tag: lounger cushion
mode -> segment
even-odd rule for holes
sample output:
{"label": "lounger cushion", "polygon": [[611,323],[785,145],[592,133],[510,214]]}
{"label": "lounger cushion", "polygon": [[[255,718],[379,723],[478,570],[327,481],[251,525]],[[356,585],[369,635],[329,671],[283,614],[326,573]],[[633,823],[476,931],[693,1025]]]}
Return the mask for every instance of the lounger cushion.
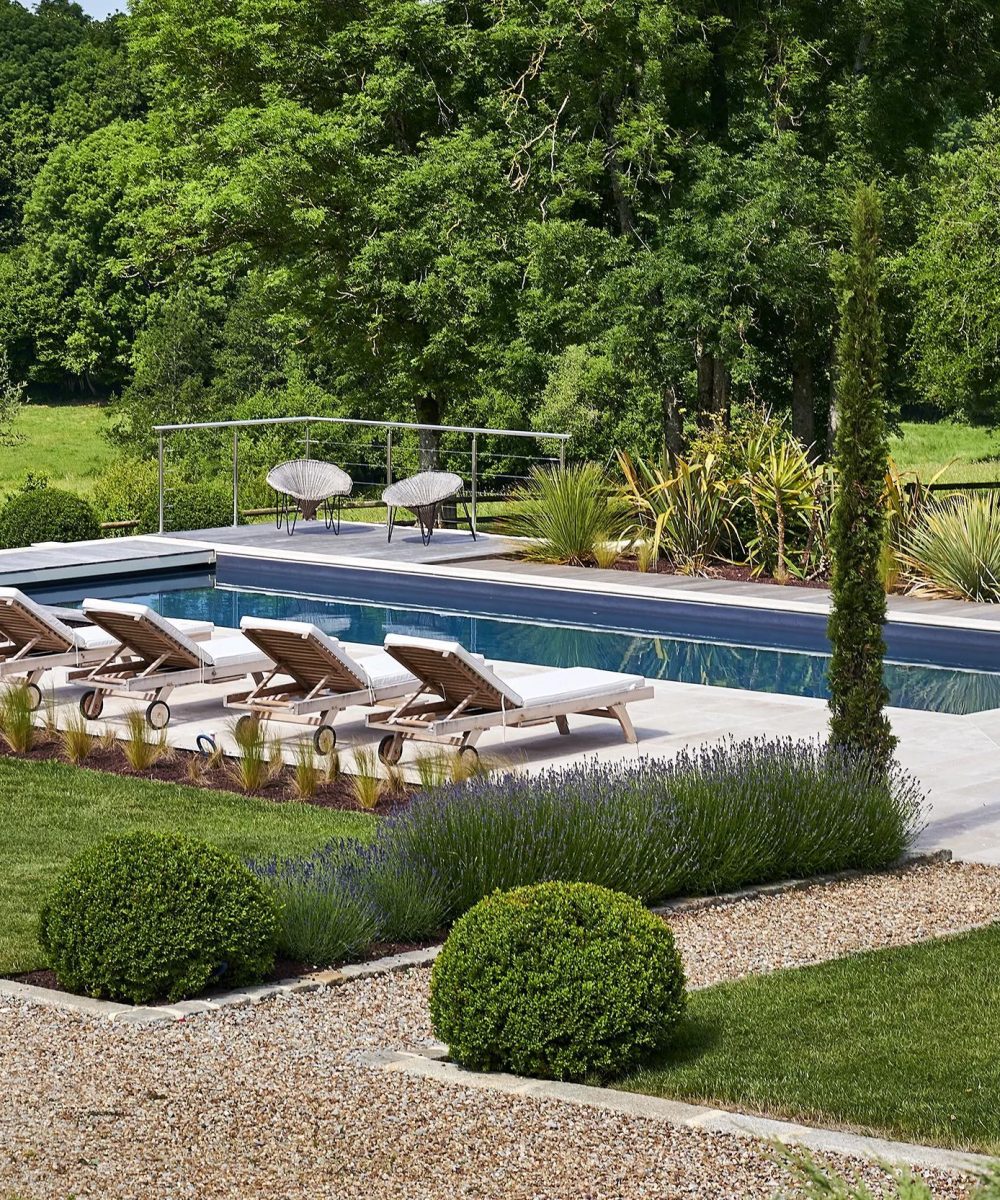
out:
{"label": "lounger cushion", "polygon": [[398,686],[404,686],[417,683],[416,677],[382,649],[376,648],[374,654],[366,654],[358,660],[358,665],[363,668],[368,684],[377,691],[377,689]]}
{"label": "lounger cushion", "polygon": [[252,670],[267,669],[272,664],[265,654],[248,639],[240,634],[234,634],[214,638],[202,645],[208,664],[217,670],[233,670],[244,668],[247,674]]}
{"label": "lounger cushion", "polygon": [[93,650],[105,648],[110,649],[117,644],[117,639],[103,629],[93,625],[76,627],[71,630],[76,648],[83,650]]}
{"label": "lounger cushion", "polygon": [[517,695],[520,707],[532,707],[591,699],[597,701],[613,693],[639,689],[645,686],[645,679],[639,676],[581,667],[548,670],[533,674],[507,678],[505,682]]}

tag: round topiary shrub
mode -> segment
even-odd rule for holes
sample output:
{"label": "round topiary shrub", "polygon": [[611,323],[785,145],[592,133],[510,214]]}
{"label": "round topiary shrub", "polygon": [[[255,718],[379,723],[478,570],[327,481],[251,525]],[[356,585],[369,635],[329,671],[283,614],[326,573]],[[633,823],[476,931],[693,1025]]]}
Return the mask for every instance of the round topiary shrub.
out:
{"label": "round topiary shrub", "polygon": [[[218,528],[231,526],[233,511],[231,492],[222,486],[214,484],[189,484],[174,488],[166,493],[164,507],[164,532],[174,532]],[[138,532],[144,534],[156,533],[159,527],[159,502],[157,493],[146,504],[139,519]]]}
{"label": "round topiary shrub", "polygon": [[8,499],[0,510],[0,548],[7,549],[29,546],[33,543],[50,541],[73,542],[99,538],[101,534],[99,523],[91,505],[79,496],[62,489],[43,487],[18,493]]}
{"label": "round topiary shrub", "polygon": [[432,970],[430,1007],[433,1027],[458,1063],[476,1070],[508,1070],[520,1074],[567,1080],[618,1075],[666,1049],[686,1005],[683,968],[670,929],[634,898],[593,884],[552,882],[495,893],[479,902],[456,922]]}
{"label": "round topiary shrub", "polygon": [[62,986],[87,995],[141,1004],[156,1000],[174,1001],[200,993],[211,983],[237,987],[262,980],[273,967],[277,926],[276,905],[265,884],[233,856],[187,837],[134,833],[94,845],[72,862],[45,903],[40,917],[39,942]]}

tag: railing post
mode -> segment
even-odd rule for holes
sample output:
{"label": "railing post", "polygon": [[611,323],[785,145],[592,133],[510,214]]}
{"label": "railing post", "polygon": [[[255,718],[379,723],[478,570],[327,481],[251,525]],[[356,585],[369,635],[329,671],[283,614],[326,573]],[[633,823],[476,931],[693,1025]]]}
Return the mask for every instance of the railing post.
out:
{"label": "railing post", "polygon": [[311,426],[309,422],[306,422],[305,433],[305,458],[308,460],[311,456]]}
{"label": "railing post", "polygon": [[478,491],[477,484],[478,462],[478,434],[472,433],[471,463],[471,522],[473,532],[477,532],[477,497]]}
{"label": "railing post", "polygon": [[565,439],[560,439],[559,445],[560,449],[560,470],[565,472],[566,458],[566,443]]}
{"label": "railing post", "polygon": [[391,486],[393,481],[392,474],[392,466],[393,432],[391,427],[387,430],[386,451],[386,487]]}
{"label": "railing post", "polygon": [[163,535],[164,529],[164,436],[162,432],[158,436],[158,532]]}
{"label": "railing post", "polygon": [[233,527],[237,527],[239,523],[239,477],[238,454],[238,428],[234,428],[233,433],[232,485],[233,489]]}

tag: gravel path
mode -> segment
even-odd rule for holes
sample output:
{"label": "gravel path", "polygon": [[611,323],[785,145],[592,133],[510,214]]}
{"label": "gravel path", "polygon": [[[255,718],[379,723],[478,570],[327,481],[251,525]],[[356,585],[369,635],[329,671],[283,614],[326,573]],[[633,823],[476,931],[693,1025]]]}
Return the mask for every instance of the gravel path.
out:
{"label": "gravel path", "polygon": [[935,862],[914,867],[898,874],[875,875],[746,899],[729,904],[668,914],[692,986],[706,985],[749,974],[814,963],[864,950],[903,945],[1000,920],[1000,868],[976,864]]}
{"label": "gravel path", "polygon": [[[115,1200],[264,1200],[337,1197],[500,1200],[769,1199],[784,1180],[766,1147],[752,1141],[549,1101],[477,1092],[366,1067],[355,1051],[372,1048],[418,1048],[433,1039],[426,1015],[426,969],[210,1014],[155,1030],[118,1027],[28,1005],[0,1002],[0,1196]],[[998,911],[1000,870],[935,865],[903,877],[856,881],[677,916],[676,925],[692,978],[699,981],[838,954],[863,946],[891,944],[987,919]],[[936,1196],[951,1200],[966,1196],[966,1184],[956,1177],[929,1175]],[[864,1174],[877,1187],[880,1172],[869,1167]]]}

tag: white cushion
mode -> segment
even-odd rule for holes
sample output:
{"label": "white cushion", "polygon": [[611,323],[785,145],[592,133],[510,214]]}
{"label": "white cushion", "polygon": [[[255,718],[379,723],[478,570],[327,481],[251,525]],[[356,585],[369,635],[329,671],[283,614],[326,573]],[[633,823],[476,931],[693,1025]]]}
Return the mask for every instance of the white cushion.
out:
{"label": "white cushion", "polygon": [[395,659],[383,650],[377,649],[374,654],[364,656],[358,663],[370,687],[377,691],[377,689],[418,683],[416,677]]}
{"label": "white cushion", "polygon": [[117,639],[106,631],[94,625],[76,627],[71,630],[76,648],[83,650],[94,650],[102,648],[111,648],[117,644]]}
{"label": "white cushion", "polygon": [[547,704],[591,699],[598,700],[610,693],[637,689],[646,685],[643,677],[581,667],[548,670],[534,674],[507,678],[505,682],[516,695],[519,707],[533,707]]}
{"label": "white cushion", "polygon": [[247,638],[240,634],[233,634],[209,640],[202,645],[208,665],[223,670],[242,668],[248,673],[253,670],[269,669],[273,664],[269,658]]}

